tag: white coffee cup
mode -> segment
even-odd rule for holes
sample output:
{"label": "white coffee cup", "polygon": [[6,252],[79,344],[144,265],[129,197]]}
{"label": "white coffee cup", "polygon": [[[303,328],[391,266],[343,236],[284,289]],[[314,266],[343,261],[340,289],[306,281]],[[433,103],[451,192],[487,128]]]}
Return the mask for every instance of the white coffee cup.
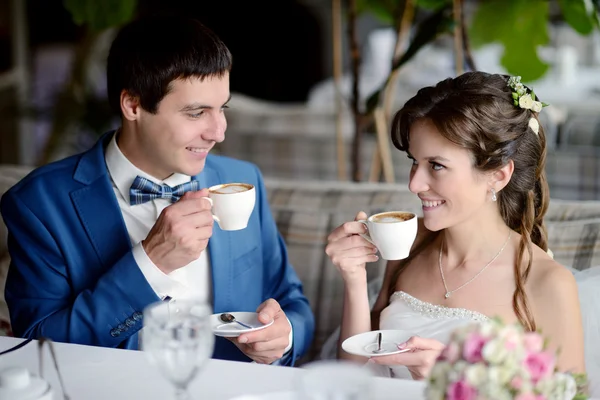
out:
{"label": "white coffee cup", "polygon": [[254,208],[256,199],[256,192],[253,185],[244,183],[228,183],[213,186],[209,188],[209,199],[212,205],[213,218],[219,225],[222,230],[231,231],[240,230],[246,228],[250,217]]}
{"label": "white coffee cup", "polygon": [[367,227],[368,232],[360,235],[377,247],[382,258],[386,260],[399,260],[407,258],[416,237],[418,226],[418,222],[416,214],[410,212],[398,211],[390,211],[376,214],[371,216],[366,220],[358,220]]}

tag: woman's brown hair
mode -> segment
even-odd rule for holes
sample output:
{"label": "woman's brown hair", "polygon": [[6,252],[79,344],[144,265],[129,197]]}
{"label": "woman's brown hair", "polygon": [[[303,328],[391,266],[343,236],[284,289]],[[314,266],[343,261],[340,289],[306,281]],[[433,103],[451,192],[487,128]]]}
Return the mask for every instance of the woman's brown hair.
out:
{"label": "woman's brown hair", "polygon": [[[409,148],[410,128],[416,121],[425,119],[431,121],[444,138],[471,152],[474,169],[484,172],[497,170],[512,160],[514,164],[514,170],[510,181],[497,195],[498,207],[504,222],[512,229],[522,235],[514,269],[516,288],[513,295],[513,307],[518,320],[527,330],[535,330],[536,326],[524,288],[531,268],[533,256],[532,243],[547,251],[547,235],[543,220],[548,207],[549,193],[545,172],[546,148],[545,134],[541,125],[537,134],[529,126],[530,118],[537,118],[536,112],[513,105],[512,90],[508,85],[508,76],[478,72],[467,72],[455,78],[446,79],[433,86],[423,88],[396,113],[392,125],[392,143],[400,150],[407,152]],[[433,234],[415,248],[408,259],[395,272],[390,284],[392,293],[401,272],[413,258],[437,237],[438,232]],[[525,251],[529,254],[525,269],[520,268],[526,256]]]}

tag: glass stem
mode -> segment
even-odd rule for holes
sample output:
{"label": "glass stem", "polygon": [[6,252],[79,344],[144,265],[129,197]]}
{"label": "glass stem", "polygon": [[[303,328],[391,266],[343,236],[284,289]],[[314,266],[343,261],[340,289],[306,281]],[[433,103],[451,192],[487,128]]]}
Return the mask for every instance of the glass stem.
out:
{"label": "glass stem", "polygon": [[178,400],[191,400],[191,398],[188,391],[187,390],[186,386],[177,386],[175,390],[175,399]]}

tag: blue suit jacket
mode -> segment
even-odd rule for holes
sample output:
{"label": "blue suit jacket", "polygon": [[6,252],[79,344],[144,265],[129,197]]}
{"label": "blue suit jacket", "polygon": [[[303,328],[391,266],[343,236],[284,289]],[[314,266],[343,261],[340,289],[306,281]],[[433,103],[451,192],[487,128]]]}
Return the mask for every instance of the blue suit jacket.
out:
{"label": "blue suit jacket", "polygon": [[[146,306],[159,299],[142,274],[132,256],[130,240],[112,186],[105,162],[105,148],[112,135],[107,133],[90,151],[38,168],[2,196],[1,212],[9,231],[8,246],[12,260],[5,289],[13,330],[17,336],[34,338],[45,337],[57,341],[111,347],[138,348],[138,332],[142,326],[141,313]],[[230,182],[246,182],[256,186],[257,201],[247,229],[237,231],[222,231],[216,223],[209,244],[214,312],[235,311],[255,311],[259,304],[270,297],[279,302],[293,326],[294,339],[291,354],[281,362],[290,365],[307,350],[314,332],[314,319],[298,278],[288,260],[286,249],[271,214],[264,185],[259,170],[252,164],[224,157],[209,155],[204,170],[197,177],[203,187]],[[213,357],[232,360],[250,360],[228,340],[217,338]]]}

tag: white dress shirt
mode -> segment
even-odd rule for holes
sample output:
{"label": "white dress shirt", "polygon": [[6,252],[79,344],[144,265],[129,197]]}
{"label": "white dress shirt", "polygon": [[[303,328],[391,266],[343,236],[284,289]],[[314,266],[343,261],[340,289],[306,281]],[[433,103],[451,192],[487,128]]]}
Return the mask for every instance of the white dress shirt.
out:
{"label": "white dress shirt", "polygon": [[180,174],[173,174],[162,182],[139,169],[126,158],[117,145],[115,134],[109,143],[104,156],[113,185],[113,189],[123,216],[133,249],[133,256],[141,271],[152,288],[161,299],[168,295],[174,299],[180,299],[193,297],[201,299],[208,304],[212,304],[210,264],[209,266],[208,248],[203,251],[198,259],[185,266],[167,274],[161,271],[150,259],[145,252],[141,243],[147,236],[163,210],[172,203],[169,199],[157,199],[138,205],[130,206],[129,189],[134,180],[138,175],[158,184],[166,184],[172,187],[190,181],[192,177]]}
{"label": "white dress shirt", "polygon": [[[198,298],[212,305],[212,296],[211,275],[208,252],[208,247],[203,251],[198,259],[168,274],[161,271],[150,259],[143,248],[141,241],[145,239],[157,220],[164,208],[173,203],[168,199],[156,199],[134,206],[130,205],[129,189],[134,180],[138,175],[158,184],[166,184],[172,187],[191,181],[190,176],[175,173],[162,182],[139,169],[128,160],[118,147],[115,134],[106,148],[105,159],[115,194],[125,222],[132,246],[133,257],[144,276],[159,298],[163,299],[168,296],[175,300],[189,298]],[[289,344],[285,350],[287,354],[292,347],[293,333],[293,328],[289,335]]]}

